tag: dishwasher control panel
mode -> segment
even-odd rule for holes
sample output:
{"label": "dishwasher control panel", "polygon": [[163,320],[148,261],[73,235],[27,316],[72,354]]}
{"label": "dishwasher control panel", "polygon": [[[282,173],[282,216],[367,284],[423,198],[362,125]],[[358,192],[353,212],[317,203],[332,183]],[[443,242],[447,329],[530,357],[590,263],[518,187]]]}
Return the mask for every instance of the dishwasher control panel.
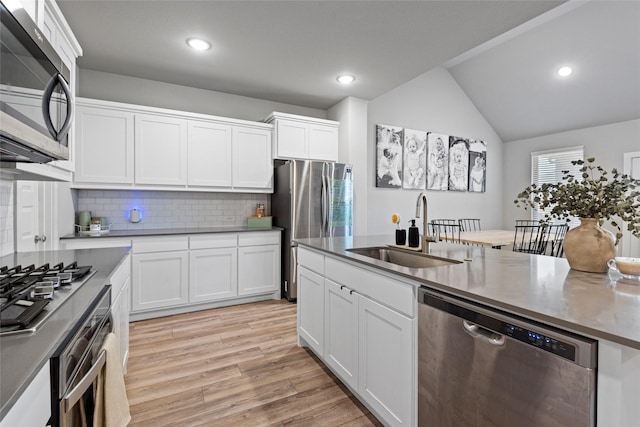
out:
{"label": "dishwasher control panel", "polygon": [[575,346],[571,344],[541,333],[515,325],[504,322],[502,322],[503,331],[497,331],[514,339],[542,349],[550,352],[569,360],[575,360],[576,354],[576,350]]}
{"label": "dishwasher control panel", "polygon": [[492,309],[432,290],[427,291],[421,288],[418,297],[419,303],[438,309],[471,323],[476,330],[485,330],[484,335],[499,334],[491,337],[498,340],[501,335],[547,352],[586,367],[594,367],[596,360],[596,342],[588,338],[578,336],[566,331],[560,331],[550,326],[540,324],[534,321],[523,319],[511,314]]}

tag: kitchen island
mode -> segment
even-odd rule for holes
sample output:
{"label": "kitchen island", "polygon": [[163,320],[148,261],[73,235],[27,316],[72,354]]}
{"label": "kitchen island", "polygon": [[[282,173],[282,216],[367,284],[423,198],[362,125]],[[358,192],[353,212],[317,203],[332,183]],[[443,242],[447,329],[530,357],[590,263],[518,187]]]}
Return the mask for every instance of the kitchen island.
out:
{"label": "kitchen island", "polygon": [[[301,248],[300,273],[312,278],[311,282],[324,283],[327,293],[316,292],[315,300],[324,295],[323,301],[330,307],[332,283],[337,285],[336,293],[348,288],[350,294],[361,294],[366,304],[378,304],[405,320],[411,340],[406,349],[410,356],[399,354],[410,367],[410,372],[397,372],[397,376],[411,375],[390,398],[409,389],[412,405],[405,408],[399,398],[398,409],[380,417],[391,425],[415,425],[416,402],[417,302],[416,290],[421,286],[441,291],[485,306],[590,338],[598,340],[597,412],[598,426],[632,426],[640,416],[638,401],[640,377],[640,282],[611,275],[587,273],[571,270],[565,259],[449,243],[431,244],[430,256],[457,261],[457,263],[429,268],[409,268],[353,253],[348,249],[389,245],[393,243],[393,236],[355,237],[296,240]],[[314,328],[303,294],[299,302],[299,344],[312,348],[343,381],[348,375],[333,366],[328,336],[336,331],[329,326]],[[371,378],[363,377],[361,367],[359,380],[352,380],[351,388],[378,414],[394,407],[392,402],[382,402],[378,409],[375,401],[385,390],[380,390],[374,400],[363,396],[363,392],[375,396],[360,385],[363,379],[375,384]],[[366,339],[360,333],[361,347],[354,352],[367,352]],[[383,281],[388,282],[392,292],[384,293]],[[317,323],[324,322],[318,310]],[[349,366],[341,361],[338,366]],[[359,358],[360,365],[367,360]]]}
{"label": "kitchen island", "polygon": [[[109,284],[110,276],[128,258],[129,248],[117,248],[113,249],[69,250],[16,253],[0,258],[0,265],[40,265],[46,263],[54,264],[60,262],[69,263],[76,260],[80,266],[91,265],[95,273],[62,305],[58,308],[36,332],[19,335],[8,335],[0,338],[0,420],[2,420],[41,370],[68,332],[93,302],[105,285]],[[51,408],[34,408],[44,414]],[[47,396],[50,391],[44,390]]]}

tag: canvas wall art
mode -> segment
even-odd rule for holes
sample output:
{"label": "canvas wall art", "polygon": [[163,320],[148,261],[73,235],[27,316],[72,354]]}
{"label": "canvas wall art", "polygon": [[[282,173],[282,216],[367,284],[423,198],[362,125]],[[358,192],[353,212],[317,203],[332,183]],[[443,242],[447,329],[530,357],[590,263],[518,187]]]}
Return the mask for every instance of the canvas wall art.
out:
{"label": "canvas wall art", "polygon": [[403,174],[403,188],[408,189],[425,189],[426,177],[426,156],[427,132],[423,131],[408,129],[404,128],[404,151]]}
{"label": "canvas wall art", "polygon": [[383,125],[376,125],[376,187],[387,188],[401,188],[402,184],[402,175],[403,145],[404,137],[403,128],[399,127]]}
{"label": "canvas wall art", "polygon": [[469,148],[469,140],[465,138],[450,136],[449,139],[449,174],[448,189],[454,191],[467,191],[468,187]]}
{"label": "canvas wall art", "polygon": [[447,135],[429,132],[427,136],[427,151],[428,155],[427,166],[427,189],[432,190],[448,190],[448,168],[449,136]]}
{"label": "canvas wall art", "polygon": [[487,149],[485,141],[475,140],[469,140],[469,171],[468,190],[472,192],[486,192],[486,155]]}

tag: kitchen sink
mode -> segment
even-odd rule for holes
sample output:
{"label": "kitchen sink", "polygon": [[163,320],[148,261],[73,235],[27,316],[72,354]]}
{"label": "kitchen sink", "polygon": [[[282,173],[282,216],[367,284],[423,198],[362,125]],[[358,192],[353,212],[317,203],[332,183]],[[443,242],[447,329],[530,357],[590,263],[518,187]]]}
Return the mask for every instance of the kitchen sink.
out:
{"label": "kitchen sink", "polygon": [[386,247],[365,247],[363,248],[356,248],[348,249],[347,251],[357,254],[386,262],[411,268],[430,268],[434,267],[458,264],[463,263],[460,261],[436,257],[418,252],[414,252],[406,250]]}

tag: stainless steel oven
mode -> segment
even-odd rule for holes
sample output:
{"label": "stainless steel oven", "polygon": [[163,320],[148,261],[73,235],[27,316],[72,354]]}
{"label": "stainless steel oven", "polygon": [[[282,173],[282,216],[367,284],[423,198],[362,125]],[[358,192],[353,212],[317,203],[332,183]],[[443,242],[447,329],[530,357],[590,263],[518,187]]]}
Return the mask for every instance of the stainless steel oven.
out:
{"label": "stainless steel oven", "polygon": [[105,365],[107,355],[101,349],[106,336],[113,330],[113,322],[110,311],[111,287],[106,286],[90,307],[72,329],[54,353],[51,359],[52,416],[50,423],[51,427],[75,427],[87,425],[93,425],[93,415],[95,392],[95,384],[99,373]]}
{"label": "stainless steel oven", "polygon": [[69,159],[68,132],[72,123],[74,105],[69,86],[70,71],[17,0],[0,0],[0,160],[7,162],[30,162],[45,163],[52,160]]}

